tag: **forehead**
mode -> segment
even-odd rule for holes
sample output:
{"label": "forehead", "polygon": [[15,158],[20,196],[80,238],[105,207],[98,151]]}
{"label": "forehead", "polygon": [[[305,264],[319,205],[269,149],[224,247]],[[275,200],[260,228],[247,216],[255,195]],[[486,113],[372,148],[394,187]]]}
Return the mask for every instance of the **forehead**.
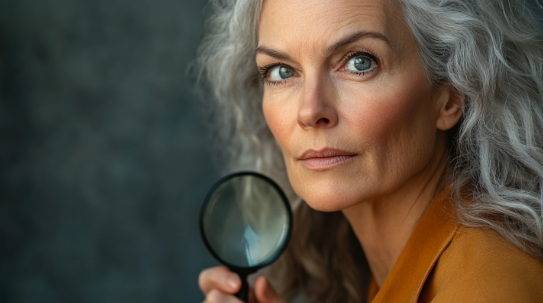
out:
{"label": "forehead", "polygon": [[407,29],[406,25],[401,21],[398,4],[394,1],[388,0],[265,0],[261,12],[259,28],[259,44],[272,45],[285,48],[294,44],[318,47],[325,47],[331,42],[342,36],[361,30],[378,32],[384,35],[391,41],[401,39]]}

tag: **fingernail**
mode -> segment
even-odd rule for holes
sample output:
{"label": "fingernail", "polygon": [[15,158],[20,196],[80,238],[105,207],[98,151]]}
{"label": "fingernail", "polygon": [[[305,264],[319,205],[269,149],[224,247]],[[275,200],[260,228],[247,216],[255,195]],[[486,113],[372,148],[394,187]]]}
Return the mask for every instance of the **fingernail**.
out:
{"label": "fingernail", "polygon": [[232,275],[227,278],[227,282],[231,288],[237,288],[239,284],[238,277]]}

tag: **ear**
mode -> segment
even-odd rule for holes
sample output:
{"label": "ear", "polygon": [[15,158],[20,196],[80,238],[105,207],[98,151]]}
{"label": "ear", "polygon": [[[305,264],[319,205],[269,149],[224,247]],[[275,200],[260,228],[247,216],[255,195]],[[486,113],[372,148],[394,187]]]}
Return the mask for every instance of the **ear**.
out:
{"label": "ear", "polygon": [[443,131],[448,130],[455,126],[460,119],[463,113],[465,95],[459,92],[455,89],[449,86],[445,86],[440,89],[440,93],[439,100],[440,107],[438,115],[436,124],[436,128]]}

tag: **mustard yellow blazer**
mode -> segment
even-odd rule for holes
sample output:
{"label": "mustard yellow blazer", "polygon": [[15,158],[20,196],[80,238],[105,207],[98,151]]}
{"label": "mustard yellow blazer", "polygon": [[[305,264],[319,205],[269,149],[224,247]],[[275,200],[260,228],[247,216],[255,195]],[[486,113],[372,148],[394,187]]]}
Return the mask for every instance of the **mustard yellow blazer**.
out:
{"label": "mustard yellow blazer", "polygon": [[373,280],[369,289],[368,302],[381,303],[422,302],[443,303],[447,302],[470,303],[495,303],[502,302],[543,303],[543,260],[526,254],[494,232],[488,230],[468,228],[455,222],[448,190],[439,194],[430,204],[418,223],[395,265],[380,290]]}

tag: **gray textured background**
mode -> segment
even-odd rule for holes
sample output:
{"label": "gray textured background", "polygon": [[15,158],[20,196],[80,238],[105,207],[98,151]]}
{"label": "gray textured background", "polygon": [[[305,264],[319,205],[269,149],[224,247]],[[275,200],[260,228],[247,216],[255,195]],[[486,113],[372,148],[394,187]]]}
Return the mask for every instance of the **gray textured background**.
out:
{"label": "gray textured background", "polygon": [[192,91],[193,83],[186,73],[188,64],[195,58],[197,46],[203,34],[204,0],[39,0],[0,0],[0,302],[200,302],[203,298],[197,287],[197,275],[202,268],[216,264],[205,250],[199,236],[197,225],[200,204],[207,190],[219,175],[212,164],[201,102]]}

